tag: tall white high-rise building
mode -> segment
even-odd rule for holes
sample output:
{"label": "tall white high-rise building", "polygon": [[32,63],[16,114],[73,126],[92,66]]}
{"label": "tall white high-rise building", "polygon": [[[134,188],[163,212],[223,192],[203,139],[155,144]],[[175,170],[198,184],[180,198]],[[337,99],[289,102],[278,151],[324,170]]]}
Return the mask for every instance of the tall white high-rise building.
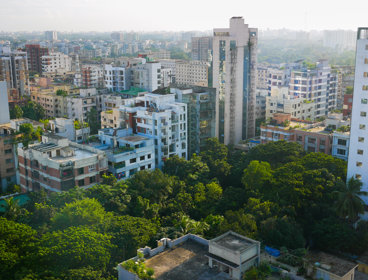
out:
{"label": "tall white high-rise building", "polygon": [[56,41],[57,39],[57,32],[55,31],[45,31],[45,39],[48,41]]}
{"label": "tall white high-rise building", "polygon": [[[351,131],[349,151],[347,179],[354,177],[361,180],[363,184],[362,191],[368,191],[368,27],[364,28],[358,28],[358,33],[356,47],[355,77],[354,86],[353,102],[351,124]],[[362,198],[368,205],[368,195]]]}
{"label": "tall white high-rise building", "polygon": [[7,83],[4,81],[0,81],[0,124],[10,123],[9,107],[7,89]]}
{"label": "tall white high-rise building", "polygon": [[213,46],[213,85],[218,91],[216,117],[217,130],[216,134],[221,142],[225,144],[236,144],[241,140],[255,136],[255,114],[256,92],[257,68],[257,28],[249,28],[242,17],[232,17],[230,20],[230,27],[226,28],[214,29]]}

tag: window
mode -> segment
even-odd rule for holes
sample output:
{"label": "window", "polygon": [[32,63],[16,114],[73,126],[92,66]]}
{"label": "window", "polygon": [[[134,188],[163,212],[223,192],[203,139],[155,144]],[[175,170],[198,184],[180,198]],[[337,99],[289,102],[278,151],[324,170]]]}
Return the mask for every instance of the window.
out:
{"label": "window", "polygon": [[365,64],[368,64],[368,58],[365,58],[364,61]]}
{"label": "window", "polygon": [[151,164],[149,164],[148,167],[149,170],[151,168]]}
{"label": "window", "polygon": [[338,145],[346,146],[347,142],[347,140],[343,139],[338,139]]}
{"label": "window", "polygon": [[141,161],[145,160],[145,156],[141,156],[140,158],[140,162]]}
{"label": "window", "polygon": [[95,183],[96,181],[96,177],[95,176],[91,176],[90,178],[89,176],[90,182],[91,183]]}
{"label": "window", "polygon": [[360,124],[359,127],[359,129],[364,130],[365,130],[365,126],[366,127],[364,124]]}
{"label": "window", "polygon": [[359,155],[363,155],[363,150],[359,149],[357,151],[358,156]]}
{"label": "window", "polygon": [[132,158],[131,160],[130,158],[130,163],[135,163],[136,162],[136,158]]}
{"label": "window", "polygon": [[151,154],[148,154],[147,158],[150,159],[151,159]]}
{"label": "window", "polygon": [[84,179],[80,179],[82,180],[78,180],[78,186],[84,186]]}
{"label": "window", "polygon": [[361,111],[360,114],[361,117],[366,117],[367,113],[363,111]]}
{"label": "window", "polygon": [[359,142],[363,143],[364,141],[364,137],[358,137],[358,142]]}
{"label": "window", "polygon": [[368,77],[368,72],[364,72],[363,75],[363,77]]}
{"label": "window", "polygon": [[11,154],[12,153],[12,149],[7,149],[6,151],[5,149],[5,154]]}
{"label": "window", "polygon": [[326,143],[325,139],[320,139],[320,145],[325,145],[325,141]]}
{"label": "window", "polygon": [[82,167],[78,169],[78,173],[79,175],[84,174],[84,168]]}
{"label": "window", "polygon": [[368,99],[362,98],[361,100],[361,104],[367,104],[368,103]]}
{"label": "window", "polygon": [[89,172],[96,170],[95,169],[95,165],[90,165],[88,166]]}
{"label": "window", "polygon": [[356,174],[355,177],[357,179],[361,179],[363,177],[359,174]]}
{"label": "window", "polygon": [[345,156],[346,154],[346,150],[342,149],[337,149],[337,153],[338,155],[342,155]]}
{"label": "window", "polygon": [[363,85],[362,88],[363,91],[368,91],[368,85]]}
{"label": "window", "polygon": [[6,163],[8,164],[13,162],[13,160],[11,159],[6,159]]}
{"label": "window", "polygon": [[356,162],[356,166],[359,167],[363,166],[362,165],[362,162]]}

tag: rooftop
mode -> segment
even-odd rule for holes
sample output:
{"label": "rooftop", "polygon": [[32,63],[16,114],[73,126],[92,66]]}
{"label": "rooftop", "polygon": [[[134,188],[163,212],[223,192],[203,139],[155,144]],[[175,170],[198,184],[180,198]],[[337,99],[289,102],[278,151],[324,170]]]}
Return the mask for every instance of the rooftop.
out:
{"label": "rooftop", "polygon": [[257,241],[247,238],[230,231],[210,241],[211,244],[214,244],[230,250],[233,251],[242,251],[248,248],[254,244],[258,242]]}
{"label": "rooftop", "polygon": [[129,136],[121,137],[119,138],[125,141],[133,142],[137,142],[149,139],[146,137],[141,136],[137,135],[131,135],[133,136]]}
{"label": "rooftop", "polygon": [[357,266],[357,264],[335,256],[322,252],[313,252],[313,251],[308,253],[308,257],[312,263],[313,263],[319,268],[330,272],[341,277],[345,275],[350,271]]}
{"label": "rooftop", "polygon": [[189,239],[185,242],[171,249],[168,249],[161,253],[150,258],[145,261],[146,267],[153,268],[155,279],[160,280],[205,280],[209,279],[220,280],[228,279],[226,274],[217,272],[215,269],[210,269],[208,265],[208,259],[205,255],[207,252],[207,247]]}

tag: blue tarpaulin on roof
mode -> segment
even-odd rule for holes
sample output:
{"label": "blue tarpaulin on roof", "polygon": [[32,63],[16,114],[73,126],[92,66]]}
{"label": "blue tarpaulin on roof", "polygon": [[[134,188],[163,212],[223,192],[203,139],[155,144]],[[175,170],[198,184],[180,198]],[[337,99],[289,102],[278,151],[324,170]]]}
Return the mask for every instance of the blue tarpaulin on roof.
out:
{"label": "blue tarpaulin on roof", "polygon": [[272,256],[276,257],[280,256],[280,251],[276,249],[266,246],[265,247],[265,251]]}

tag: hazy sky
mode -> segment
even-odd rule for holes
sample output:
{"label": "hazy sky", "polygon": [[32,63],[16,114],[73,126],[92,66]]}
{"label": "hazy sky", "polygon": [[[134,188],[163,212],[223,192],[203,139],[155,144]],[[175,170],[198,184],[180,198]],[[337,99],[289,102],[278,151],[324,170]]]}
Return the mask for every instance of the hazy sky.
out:
{"label": "hazy sky", "polygon": [[283,28],[308,30],[313,29],[349,29],[356,30],[358,26],[368,26],[368,0],[251,0],[182,0],[178,1],[172,0],[0,0],[0,30],[7,31],[57,30],[62,31],[112,31],[116,30],[137,31],[171,30],[175,31],[182,30],[210,30],[216,27],[227,27],[229,18],[233,16],[243,16],[248,24],[253,27],[274,29]]}

